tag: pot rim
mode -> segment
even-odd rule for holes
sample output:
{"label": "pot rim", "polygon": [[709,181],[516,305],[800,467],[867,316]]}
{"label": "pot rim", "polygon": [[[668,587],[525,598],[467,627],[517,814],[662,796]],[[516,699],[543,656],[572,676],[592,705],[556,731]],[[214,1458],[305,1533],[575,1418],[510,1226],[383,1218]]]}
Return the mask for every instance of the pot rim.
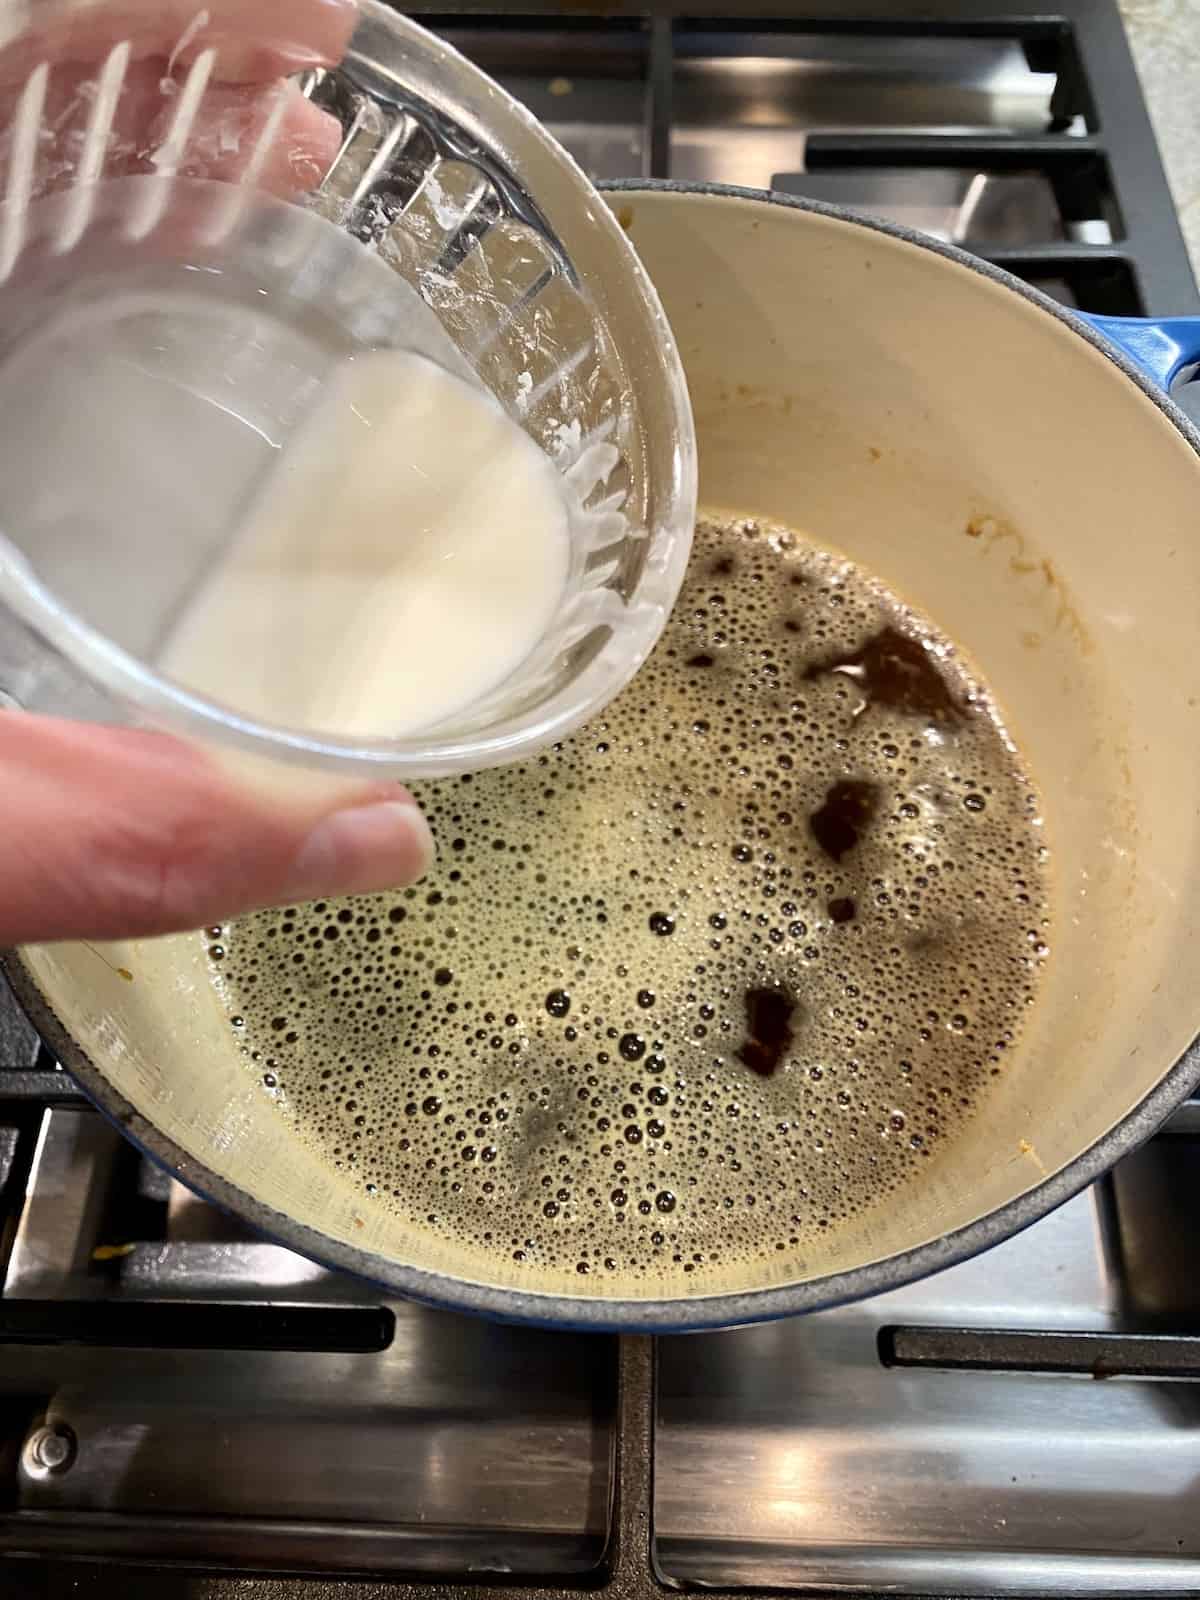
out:
{"label": "pot rim", "polygon": [[[678,1299],[582,1298],[487,1285],[396,1262],[335,1239],[270,1207],[191,1157],[150,1123],[109,1081],[63,1027],[17,950],[0,952],[0,967],[35,1027],[87,1096],[141,1151],[207,1201],[239,1216],[266,1236],[331,1269],[346,1272],[410,1301],[512,1323],[575,1331],[659,1333],[698,1332],[772,1320],[877,1295],[951,1267],[1024,1230],[1088,1186],[1120,1158],[1151,1136],[1200,1081],[1200,1033],[1141,1102],[1071,1162],[1032,1188],[969,1224],[892,1256],[794,1284]],[[631,178],[599,185],[608,193],[701,195],[777,206],[877,232],[943,257],[1019,295],[1097,349],[1158,408],[1200,458],[1200,430],[1130,359],[1079,316],[1005,270],[903,225],[855,215],[834,205],[773,192],[729,185]]]}

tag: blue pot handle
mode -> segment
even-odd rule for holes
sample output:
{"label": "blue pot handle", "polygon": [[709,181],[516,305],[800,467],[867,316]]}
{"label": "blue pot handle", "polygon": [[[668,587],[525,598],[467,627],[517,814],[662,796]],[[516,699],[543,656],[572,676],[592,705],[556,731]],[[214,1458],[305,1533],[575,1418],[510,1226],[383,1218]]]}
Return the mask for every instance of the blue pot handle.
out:
{"label": "blue pot handle", "polygon": [[1183,368],[1200,362],[1200,317],[1183,317],[1159,319],[1082,315],[1082,320],[1122,350],[1153,382],[1166,391]]}

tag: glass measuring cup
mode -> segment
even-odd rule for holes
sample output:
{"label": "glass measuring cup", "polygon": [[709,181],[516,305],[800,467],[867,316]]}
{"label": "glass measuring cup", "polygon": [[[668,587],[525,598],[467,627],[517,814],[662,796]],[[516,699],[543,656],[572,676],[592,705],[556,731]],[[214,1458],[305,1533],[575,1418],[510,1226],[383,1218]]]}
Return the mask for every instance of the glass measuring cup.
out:
{"label": "glass measuring cup", "polygon": [[[525,111],[445,44],[373,0],[351,9],[323,0],[238,7],[235,47],[229,7],[31,0],[0,45],[0,694],[28,709],[157,726],[275,760],[413,778],[508,762],[567,734],[621,689],[656,641],[685,569],[695,508],[695,442],[681,367],[656,296],[616,221],[570,159]],[[553,623],[520,667],[492,692],[436,726],[404,738],[356,738],[269,725],[194,693],[155,670],[156,647],[191,589],[210,568],[231,521],[337,361],[360,350],[414,348],[487,389],[557,467],[572,513],[567,589]]]}

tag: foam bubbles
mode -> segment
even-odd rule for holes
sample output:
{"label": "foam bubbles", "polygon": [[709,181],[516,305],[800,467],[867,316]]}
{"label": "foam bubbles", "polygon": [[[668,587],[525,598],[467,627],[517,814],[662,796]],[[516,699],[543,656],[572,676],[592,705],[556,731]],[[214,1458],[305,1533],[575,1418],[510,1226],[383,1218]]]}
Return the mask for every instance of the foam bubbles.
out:
{"label": "foam bubbles", "polygon": [[310,1147],[361,1185],[364,1202],[391,1207],[453,1248],[467,1244],[512,1261],[534,1289],[567,1271],[588,1278],[587,1293],[723,1286],[740,1265],[794,1252],[919,1180],[931,1153],[980,1109],[1018,1038],[1048,952],[1047,863],[1036,794],[984,693],[951,647],[868,576],[783,529],[741,521],[701,523],[684,593],[655,656],[608,712],[569,742],[520,767],[422,786],[421,798],[439,839],[440,861],[424,883],[395,895],[265,912],[210,933],[214,971],[250,1069]]}

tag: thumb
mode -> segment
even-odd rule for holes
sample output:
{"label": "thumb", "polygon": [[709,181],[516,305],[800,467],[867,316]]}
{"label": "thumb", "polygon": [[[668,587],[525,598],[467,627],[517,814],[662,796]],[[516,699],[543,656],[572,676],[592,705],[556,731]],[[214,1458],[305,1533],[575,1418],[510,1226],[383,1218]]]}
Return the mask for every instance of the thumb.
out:
{"label": "thumb", "polygon": [[0,946],[70,938],[104,939],[153,935],[210,925],[255,907],[397,887],[421,877],[434,856],[433,836],[411,797],[396,784],[314,785],[298,773],[286,796],[256,788],[196,746],[163,734],[95,726],[16,712],[0,713],[0,790],[5,824],[0,833]]}

